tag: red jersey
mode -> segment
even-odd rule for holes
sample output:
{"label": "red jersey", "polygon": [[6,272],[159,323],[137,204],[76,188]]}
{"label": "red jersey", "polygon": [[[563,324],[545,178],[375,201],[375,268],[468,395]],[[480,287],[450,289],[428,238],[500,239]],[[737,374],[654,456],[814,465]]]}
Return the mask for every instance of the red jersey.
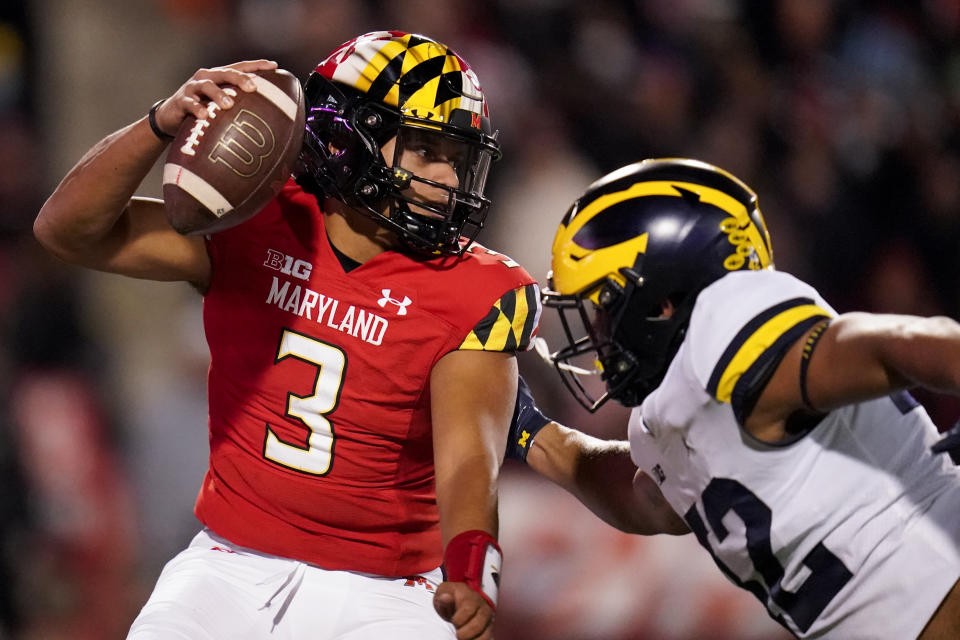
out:
{"label": "red jersey", "polygon": [[328,242],[318,201],[290,181],[278,197],[250,221],[209,237],[207,244],[213,267],[211,286],[204,300],[204,325],[212,359],[208,379],[211,462],[196,504],[195,513],[207,527],[238,545],[331,568],[395,576],[425,572],[441,564],[442,546],[435,496],[429,379],[433,364],[456,348],[510,351],[526,349],[536,329],[540,309],[537,285],[527,272],[511,259],[476,245],[460,258],[421,259],[389,250],[346,273]]}

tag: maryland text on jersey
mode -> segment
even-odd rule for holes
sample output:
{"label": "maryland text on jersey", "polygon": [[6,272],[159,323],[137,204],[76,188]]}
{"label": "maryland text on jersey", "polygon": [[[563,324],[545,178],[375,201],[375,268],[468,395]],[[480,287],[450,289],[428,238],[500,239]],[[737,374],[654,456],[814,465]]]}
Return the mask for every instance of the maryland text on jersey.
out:
{"label": "maryland text on jersey", "polygon": [[[389,327],[389,321],[382,315],[352,304],[344,304],[338,299],[317,291],[297,282],[274,275],[265,302],[291,314],[314,321],[375,346],[380,346]],[[522,351],[529,348],[538,323],[541,310],[539,287],[534,283],[505,292],[494,304],[487,313],[465,337],[459,348],[463,350],[509,351]],[[299,280],[308,280],[313,268],[311,263],[269,248],[263,266]],[[379,290],[380,295],[372,298],[372,302],[381,307],[386,315],[407,316],[411,311],[411,297],[388,288]],[[482,251],[497,257],[508,268],[519,265],[506,256],[475,245],[470,252]]]}
{"label": "maryland text on jersey", "polygon": [[291,281],[282,282],[274,275],[265,303],[269,305],[274,305],[283,310],[293,314],[316,322],[373,345],[378,346],[382,344],[384,336],[389,326],[389,322],[381,316],[351,304],[341,310],[339,300],[325,295],[307,287],[295,283],[291,288]]}

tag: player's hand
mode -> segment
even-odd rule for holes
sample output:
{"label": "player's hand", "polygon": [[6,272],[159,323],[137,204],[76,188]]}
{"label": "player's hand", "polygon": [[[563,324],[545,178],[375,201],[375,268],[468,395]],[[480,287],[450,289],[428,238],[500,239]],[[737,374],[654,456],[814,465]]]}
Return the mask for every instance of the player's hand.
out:
{"label": "player's hand", "polygon": [[199,69],[172,95],[164,101],[156,111],[156,121],[160,130],[171,135],[175,135],[184,119],[190,115],[202,120],[207,114],[207,104],[213,102],[223,109],[231,108],[233,102],[228,92],[219,85],[228,84],[238,87],[245,92],[253,92],[256,88],[252,79],[252,72],[277,69],[277,62],[267,60],[254,60],[239,62],[221,67]]}
{"label": "player's hand", "polygon": [[539,409],[525,380],[520,376],[518,380],[517,398],[509,433],[505,458],[525,462],[529,450],[536,435],[543,427],[551,422]]}
{"label": "player's hand", "polygon": [[493,640],[494,609],[480,593],[469,587],[466,583],[446,581],[439,585],[434,596],[434,607],[438,614],[445,620],[453,624],[456,630],[456,636],[458,640]]}

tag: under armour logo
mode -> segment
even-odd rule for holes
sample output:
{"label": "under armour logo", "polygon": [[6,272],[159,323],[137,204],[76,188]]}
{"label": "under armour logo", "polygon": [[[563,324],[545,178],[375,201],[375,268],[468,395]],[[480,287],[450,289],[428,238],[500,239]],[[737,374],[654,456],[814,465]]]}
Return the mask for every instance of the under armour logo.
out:
{"label": "under armour logo", "polygon": [[404,586],[409,587],[415,587],[418,585],[424,586],[427,591],[433,591],[434,587],[429,583],[425,577],[417,575],[418,576],[413,576],[407,577]]}
{"label": "under armour logo", "polygon": [[381,293],[383,297],[378,300],[378,305],[384,309],[388,303],[398,306],[397,315],[402,316],[407,315],[407,306],[411,304],[412,300],[405,295],[402,300],[399,300],[391,297],[391,289],[382,289]]}

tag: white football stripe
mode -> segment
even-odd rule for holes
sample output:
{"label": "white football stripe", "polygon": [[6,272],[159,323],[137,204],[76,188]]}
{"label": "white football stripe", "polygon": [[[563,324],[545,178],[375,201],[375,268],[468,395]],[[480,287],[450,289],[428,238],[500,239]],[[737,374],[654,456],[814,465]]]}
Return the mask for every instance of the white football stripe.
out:
{"label": "white football stripe", "polygon": [[257,88],[257,92],[278,107],[291,121],[295,120],[297,112],[297,103],[279,88],[275,85],[262,77],[254,76],[253,80]]}
{"label": "white football stripe", "polygon": [[166,163],[163,170],[163,184],[173,184],[182,189],[198,201],[219,219],[234,208],[229,201],[207,182],[189,170],[177,164]]}

